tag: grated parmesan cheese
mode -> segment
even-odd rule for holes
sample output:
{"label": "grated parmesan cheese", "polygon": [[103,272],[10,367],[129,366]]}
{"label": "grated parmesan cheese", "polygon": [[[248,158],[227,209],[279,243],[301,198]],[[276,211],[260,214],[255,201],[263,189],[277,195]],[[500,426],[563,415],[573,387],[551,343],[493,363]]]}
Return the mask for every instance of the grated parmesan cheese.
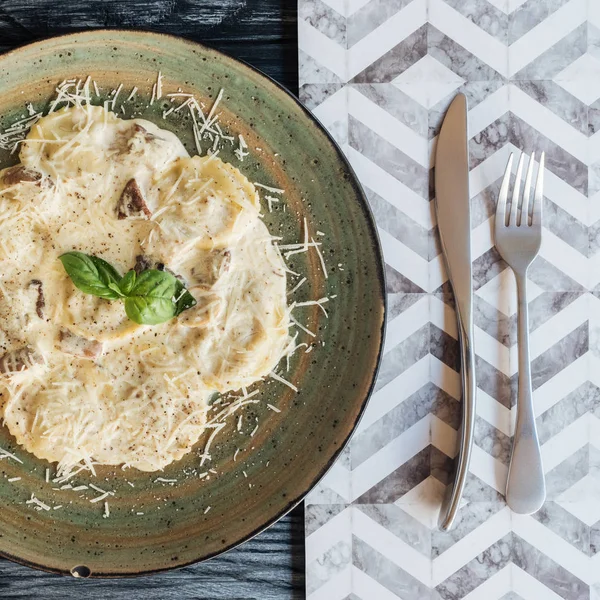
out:
{"label": "grated parmesan cheese", "polygon": [[296,392],[298,392],[298,388],[290,382],[286,380],[274,372],[271,372],[270,375],[272,378],[282,383],[291,389]]}
{"label": "grated parmesan cheese", "polygon": [[[208,140],[211,151],[209,160],[214,161],[218,156],[221,143],[225,141],[234,145],[234,138],[225,134],[219,125],[217,112],[225,91],[221,89],[208,114],[204,115],[202,108],[193,95],[180,92],[167,95],[173,103],[176,98],[184,98],[182,104],[175,103],[163,113],[163,119],[186,107],[192,116],[194,137],[199,154],[203,140]],[[71,79],[61,82],[56,89],[57,96],[51,104],[50,114],[64,106],[90,106],[90,83],[99,97],[98,85],[88,76],[84,82],[80,79]],[[259,391],[249,394],[243,386],[243,395],[222,408],[216,405],[212,408],[219,413],[205,424],[206,429],[212,429],[201,456],[201,467],[210,457],[210,448],[219,432],[224,428],[226,419],[248,404],[257,403],[259,400],[251,400]],[[42,115],[28,103],[27,108],[29,116],[16,123],[0,136],[0,148],[3,143],[14,150],[16,143],[26,135],[29,128],[36,125]],[[55,482],[63,484],[84,469],[95,475],[93,454],[73,456],[73,461],[60,461]],[[275,251],[283,264],[280,250],[284,250],[286,259],[294,255],[314,248],[318,255],[326,279],[327,272],[323,256],[319,248],[322,242],[316,242],[309,234],[305,218],[304,243],[275,247]],[[82,414],[73,413],[74,422],[69,424],[74,436],[86,434]],[[151,104],[163,97],[163,78],[160,70],[152,90]],[[250,154],[244,136],[238,135],[238,147],[233,151],[240,161]],[[285,329],[292,324],[312,337],[317,336],[294,319],[290,312],[283,321]],[[146,364],[157,370],[161,369],[153,360],[154,350],[150,348],[139,354]],[[107,105],[114,111],[123,86],[119,85],[113,92]],[[307,347],[307,353],[313,349],[311,345],[293,343],[285,353],[289,365],[289,356],[301,347]],[[327,312],[322,306],[328,299],[297,303],[295,307],[317,305],[327,317]],[[101,495],[90,500],[93,504],[115,494],[90,484]],[[297,387],[276,373],[274,369],[268,375],[297,392]],[[286,190],[256,183],[256,187],[278,195],[284,194]],[[176,377],[168,377],[165,371],[164,378],[172,392],[179,383]],[[269,195],[264,195],[271,213],[273,205],[282,199]],[[167,443],[173,443],[178,431],[176,424],[167,437]],[[70,483],[59,488],[77,491],[88,489],[84,484],[73,488]],[[287,295],[291,295],[308,281],[304,276]],[[0,449],[0,459],[11,458],[22,463],[17,457]],[[60,140],[42,139],[42,145],[60,143]],[[138,90],[134,87],[125,101],[133,100]],[[177,481],[158,477],[155,482],[176,483]],[[237,430],[242,431],[242,415],[238,415]],[[57,386],[56,394],[64,392],[66,386]],[[270,411],[281,412],[276,406],[268,404]],[[46,468],[46,482],[50,480],[50,470]],[[249,436],[254,436],[258,429],[258,423]],[[168,419],[173,423],[173,413],[168,413]],[[286,272],[300,276],[284,266]],[[240,451],[239,447],[234,454],[234,462]],[[208,477],[207,473],[202,473],[199,478]],[[105,512],[108,512],[108,504],[105,500]],[[323,232],[317,231],[316,236],[323,236]],[[10,255],[10,248],[6,248],[5,253]],[[143,397],[143,403],[148,403],[147,397]],[[36,509],[45,510],[36,504]],[[153,221],[158,217],[155,211]],[[152,238],[153,228],[148,239]],[[134,483],[127,482],[132,488]],[[124,463],[123,468],[130,466]],[[80,465],[79,471],[74,469]]]}

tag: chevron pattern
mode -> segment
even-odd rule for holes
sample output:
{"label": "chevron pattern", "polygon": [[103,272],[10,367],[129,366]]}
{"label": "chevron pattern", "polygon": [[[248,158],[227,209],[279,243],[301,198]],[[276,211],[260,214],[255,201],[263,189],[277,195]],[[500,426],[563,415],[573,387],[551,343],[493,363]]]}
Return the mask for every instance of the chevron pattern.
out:
{"label": "chevron pattern", "polygon": [[[376,391],[352,441],[328,475],[306,500],[307,596],[310,600],[600,599],[600,1],[583,0],[300,0],[299,25],[301,97],[339,142],[363,184],[378,225],[385,258],[390,309],[385,352]],[[460,417],[460,385],[455,314],[437,239],[431,182],[432,150],[446,108],[457,91],[465,92],[469,101],[476,365],[478,382],[476,439],[464,503],[454,530],[445,534],[436,529],[440,502],[450,477]],[[517,369],[515,283],[492,243],[493,215],[500,182],[510,151],[546,151],[547,159],[544,236],[541,252],[530,272],[531,343],[534,396],[548,487],[548,502],[534,517],[512,514],[503,500],[514,424]]]}

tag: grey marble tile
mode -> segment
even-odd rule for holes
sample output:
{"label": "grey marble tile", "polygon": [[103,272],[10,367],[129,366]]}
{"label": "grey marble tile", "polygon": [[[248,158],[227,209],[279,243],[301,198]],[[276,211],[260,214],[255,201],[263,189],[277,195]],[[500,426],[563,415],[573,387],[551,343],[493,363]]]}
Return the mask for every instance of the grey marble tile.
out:
{"label": "grey marble tile", "polygon": [[346,46],[347,33],[346,32],[346,18],[328,5],[319,0],[311,0],[311,2],[299,2],[298,18],[306,22],[332,40],[341,45]]}
{"label": "grey marble tile", "polygon": [[587,52],[592,56],[600,60],[600,29],[588,21],[587,26]]}
{"label": "grey marble tile", "polygon": [[[299,97],[304,105],[311,110],[313,110],[325,101],[325,100],[344,87],[342,83],[334,83],[330,84],[322,83],[308,83],[300,86],[300,93]],[[341,115],[345,119],[345,115]]]}
{"label": "grey marble tile", "polygon": [[544,227],[553,233],[584,256],[588,256],[590,249],[590,240],[587,226],[556,204],[544,198],[544,212],[543,221]]}
{"label": "grey marble tile", "polygon": [[324,583],[348,567],[352,562],[352,545],[350,540],[347,542],[344,540],[336,543],[321,556],[312,563],[307,565],[306,576],[306,592],[309,594],[321,587]]}
{"label": "grey marble tile", "polygon": [[[600,552],[600,521],[590,526],[590,538],[589,555],[594,556]],[[598,590],[600,593],[600,585],[598,585]]]}
{"label": "grey marble tile", "polygon": [[475,295],[473,304],[474,324],[481,329],[507,347],[510,347],[516,341],[516,319],[505,315],[483,299]]}
{"label": "grey marble tile", "polygon": [[588,323],[586,322],[571,332],[541,355],[534,359],[531,364],[532,378],[532,387],[535,390],[582,355],[588,352],[589,348],[589,336]]}
{"label": "grey marble tile", "polygon": [[305,513],[305,535],[309,536],[334,517],[346,509],[346,504],[311,504],[306,506]]}
{"label": "grey marble tile", "polygon": [[425,325],[386,354],[385,354],[380,367],[379,375],[375,389],[378,390],[391,381],[416,362],[428,354],[430,342],[429,325]]}
{"label": "grey marble tile", "polygon": [[431,457],[432,451],[431,446],[419,452],[385,478],[355,500],[354,504],[389,504],[393,503],[426,479],[431,474]]}
{"label": "grey marble tile", "polygon": [[390,294],[396,294],[400,293],[405,294],[413,294],[424,293],[425,291],[415,283],[389,265],[386,264],[385,268],[386,284],[386,291]]}
{"label": "grey marble tile", "polygon": [[496,277],[508,267],[494,246],[492,248],[474,260],[472,268],[473,270],[473,285],[475,291]]}
{"label": "grey marble tile", "polygon": [[471,212],[471,227],[474,229],[495,215],[497,202],[502,178],[500,178],[492,183],[483,190],[471,198],[470,204]]}
{"label": "grey marble tile", "polygon": [[545,585],[556,594],[567,600],[589,600],[589,586],[534,547],[513,533],[512,562]]}
{"label": "grey marble tile", "polygon": [[301,49],[299,49],[299,80],[306,83],[340,84],[343,82],[338,75],[329,70]]}
{"label": "grey marble tile", "polygon": [[470,473],[466,483],[463,497],[467,501],[474,504],[483,503],[498,503],[504,506],[505,502],[504,497],[499,492],[477,477],[472,473]]}
{"label": "grey marble tile", "polygon": [[430,589],[358,537],[354,536],[352,547],[352,561],[355,566],[377,581],[395,595],[404,600],[432,600],[432,593]]}
{"label": "grey marble tile", "polygon": [[[588,171],[588,191],[590,199],[594,194],[600,191],[600,162],[590,164]],[[598,105],[600,109],[600,100]]]}
{"label": "grey marble tile", "polygon": [[[600,481],[600,450],[593,445],[589,445],[589,475],[595,479]],[[597,395],[595,395],[594,402],[594,407],[591,412],[597,417],[600,410],[600,403],[598,399]]]}
{"label": "grey marble tile", "polygon": [[507,112],[469,140],[469,166],[472,170],[510,142],[511,134],[511,115]]}
{"label": "grey marble tile", "polygon": [[584,134],[587,134],[588,128],[588,106],[583,102],[571,94],[555,82],[547,80],[515,80],[513,84],[522,90],[543,106],[551,111],[572,127]]}
{"label": "grey marble tile", "polygon": [[[476,294],[474,298],[474,324],[507,347],[510,347],[517,343],[517,315],[513,313],[510,317],[499,311],[485,300]],[[530,332],[533,332],[581,296],[582,292],[544,292],[529,302]]]}
{"label": "grey marble tile", "polygon": [[392,293],[388,293],[388,318],[390,322],[392,320],[399,315],[423,297],[423,294],[414,294]]}
{"label": "grey marble tile", "polygon": [[476,361],[475,366],[477,374],[477,387],[485,392],[507,408],[511,408],[514,403],[513,398],[511,378],[499,371],[480,357],[476,355]]}
{"label": "grey marble tile", "polygon": [[513,552],[513,534],[508,534],[493,544],[487,549],[437,586],[436,590],[444,600],[457,600],[465,596],[510,563]]}
{"label": "grey marble tile", "polygon": [[377,60],[351,80],[352,83],[389,83],[427,54],[427,26],[424,25],[408,36],[392,49]]}
{"label": "grey marble tile", "polygon": [[589,251],[589,256],[593,256],[597,254],[600,250],[600,220],[590,226],[588,229]]}
{"label": "grey marble tile", "polygon": [[481,29],[502,43],[507,45],[509,16],[505,10],[501,10],[489,2],[483,2],[480,0],[445,0],[445,2],[461,14],[477,25]]}
{"label": "grey marble tile", "polygon": [[538,0],[528,0],[509,14],[508,19],[509,43],[512,44],[523,36],[557,10],[568,2],[568,0],[545,0],[541,2]]}
{"label": "grey marble tile", "polygon": [[564,181],[583,194],[587,195],[587,183],[588,171],[586,165],[571,155],[563,148],[553,142],[520,118],[513,114],[510,123],[510,130],[509,141],[517,147],[529,152],[533,151],[546,153],[546,168]]}
{"label": "grey marble tile", "polygon": [[362,463],[428,414],[433,413],[457,430],[460,416],[459,403],[432,383],[428,383],[422,388],[410,396],[400,404],[366,429],[353,437],[350,445],[352,469],[356,469]]}
{"label": "grey marble tile", "polygon": [[[466,93],[473,120],[484,128],[470,139],[471,166],[487,177],[495,164],[493,156],[509,143],[527,152],[546,150],[548,171],[586,197],[600,192],[600,161],[590,164],[571,148],[574,140],[600,132],[600,99],[588,106],[569,92],[569,77],[579,76],[574,69],[564,75],[560,73],[587,50],[600,61],[600,31],[587,22],[560,38],[558,29],[548,32],[555,12],[565,6],[568,0],[528,0],[499,6],[501,0],[443,0],[446,11],[455,11],[456,24],[464,17],[505,46],[528,36],[539,44],[542,30],[559,40],[510,78],[515,87],[505,88],[507,79],[465,48],[477,49],[478,40],[450,39],[445,28],[425,24],[397,43],[355,77],[348,87],[351,99],[359,93],[417,135],[432,142],[456,90]],[[471,472],[467,481],[465,503],[451,532],[431,531],[394,503],[431,476],[446,486],[451,480],[454,461],[432,444],[409,459],[356,499],[352,506],[426,557],[434,559],[459,549],[454,547],[506,506],[503,496]],[[383,548],[355,537],[352,558],[356,566],[400,598],[460,600],[512,561],[564,600],[588,599],[590,591],[586,584],[512,532],[496,542],[431,591],[387,558]],[[548,501],[533,518],[580,553],[591,556],[600,551],[600,522],[590,527],[555,500],[588,474],[600,479],[600,452],[590,445],[567,457],[547,474]],[[460,425],[461,404],[429,382],[355,437],[343,459],[347,468],[357,468],[425,416],[432,413],[454,430]],[[424,198],[432,199],[431,172],[357,120],[352,118],[335,136],[346,140],[357,151]],[[534,333],[589,291],[550,261],[550,252],[535,261],[529,277],[542,293],[530,302],[530,329]],[[459,367],[457,340],[430,323],[385,355],[377,389],[381,389],[429,353],[456,371]],[[320,11],[325,12],[323,0],[316,0],[301,13],[325,35],[352,48],[393,15],[409,5],[411,0],[369,0],[342,24],[335,16],[320,24]],[[590,323],[583,322],[532,362],[534,389],[547,383],[576,360],[600,346],[600,329],[590,314]],[[367,194],[378,224],[418,256],[430,261],[440,253],[437,227],[428,230],[369,188]],[[588,412],[600,419],[600,389],[588,381],[537,417],[541,443],[547,442]],[[545,198],[545,228],[554,235],[584,257],[600,252],[600,221],[590,227],[561,206]],[[516,315],[506,316],[476,294],[474,304],[476,325],[507,348],[516,344]],[[478,388],[508,409],[515,405],[517,375],[507,376],[478,356],[476,362]],[[392,320],[425,296],[425,291],[408,278],[402,267],[386,267],[390,312]],[[431,99],[405,87],[411,73],[392,83],[427,54],[446,68],[434,73],[443,81],[434,105],[427,109]],[[478,416],[475,430],[476,446],[506,466],[509,462],[512,439]],[[343,85],[336,77],[308,61],[306,67],[309,83],[301,92],[310,106],[317,106]],[[515,103],[522,98],[549,111],[554,121],[561,120],[574,137],[561,146],[561,135],[527,122],[527,111]],[[472,227],[482,226],[494,215],[500,182],[499,177],[471,199]],[[474,289],[479,290],[507,267],[493,247],[473,261]],[[342,508],[321,507],[307,517],[307,531],[312,531]],[[454,304],[446,282],[434,294],[452,308]],[[494,108],[494,117],[485,122],[487,105]],[[516,592],[508,593],[505,600],[520,600]],[[584,3],[571,2],[573,11],[580,10]],[[511,73],[507,48],[505,72]]]}
{"label": "grey marble tile", "polygon": [[567,426],[589,411],[600,405],[600,389],[588,381],[566,396],[556,404],[536,418],[536,422],[541,445],[545,443],[555,435],[561,431]]}
{"label": "grey marble tile", "polygon": [[488,454],[507,466],[509,465],[512,448],[512,438],[506,435],[483,419],[477,416],[475,422],[474,441],[476,445]]}
{"label": "grey marble tile", "polygon": [[536,298],[529,302],[530,326],[530,331],[534,331],[573,302],[582,296],[582,292],[544,292]]}
{"label": "grey marble tile", "polygon": [[428,170],[403,152],[379,136],[371,129],[350,115],[349,120],[349,145],[422,197],[427,198],[429,194],[429,185]]}
{"label": "grey marble tile", "polygon": [[430,326],[430,353],[452,369],[458,372],[460,368],[459,346],[457,340],[431,323]]}
{"label": "grey marble tile", "polygon": [[[506,85],[505,79],[499,78],[498,79],[477,81],[466,81],[455,90],[450,93],[444,98],[431,107],[429,111],[429,135],[430,139],[437,135],[446,112],[456,93],[461,92],[466,96],[468,104],[469,110],[472,110],[494,93]],[[506,112],[509,112],[509,106],[506,102]]]}
{"label": "grey marble tile", "polygon": [[364,190],[376,220],[380,227],[407,246],[414,252],[426,260],[429,258],[429,231],[413,220],[404,212],[398,209],[364,185]]}
{"label": "grey marble tile", "polygon": [[432,554],[432,547],[431,543],[432,531],[427,527],[415,519],[399,507],[393,504],[378,504],[376,505],[357,505],[355,510],[359,510],[399,538],[405,542],[411,547],[427,558],[430,558]]}
{"label": "grey marble tile", "polygon": [[392,116],[422,137],[426,137],[428,126],[428,110],[394,85],[390,83],[374,83],[372,84],[350,84],[349,87],[358,91],[366,97],[385,110]]}
{"label": "grey marble tile", "polygon": [[333,505],[343,505],[347,500],[330,488],[324,485],[319,485],[312,490],[305,500],[305,505],[308,506]]}
{"label": "grey marble tile", "polygon": [[[587,49],[587,24],[584,23],[578,27],[527,65],[512,76],[511,79],[534,80],[551,80],[562,71],[585,53]],[[531,0],[532,3],[541,4],[538,0]]]}
{"label": "grey marble tile", "polygon": [[451,287],[449,281],[447,281],[443,284],[433,292],[433,295],[445,304],[450,307],[455,311],[455,301]]}
{"label": "grey marble tile", "polygon": [[361,8],[348,17],[348,48],[350,48],[369,34],[414,0],[370,0]]}
{"label": "grey marble tile", "polygon": [[504,508],[504,504],[500,502],[471,502],[462,508],[458,513],[455,521],[451,530],[446,532],[435,530],[432,533],[432,557],[436,558],[451,548],[466,536],[488,520],[499,511]]}
{"label": "grey marble tile", "polygon": [[529,270],[528,275],[529,279],[542,289],[551,292],[564,292],[568,291],[577,292],[584,292],[585,288],[566,274],[557,268],[539,255],[532,264]]}
{"label": "grey marble tile", "polygon": [[556,500],[561,494],[572,486],[589,473],[589,447],[585,446],[574,453],[546,474],[547,500]]}
{"label": "grey marble tile", "polygon": [[590,528],[584,523],[578,519],[555,502],[547,501],[539,511],[531,516],[537,521],[566,541],[578,550],[586,555],[590,553]]}
{"label": "grey marble tile", "polygon": [[431,413],[454,430],[458,431],[461,423],[462,416],[461,401],[454,398],[447,394],[443,390],[439,390],[434,384],[435,393],[431,392],[435,396],[435,400],[431,408]]}
{"label": "grey marble tile", "polygon": [[[344,88],[343,84],[335,83],[313,83],[311,84],[304,84],[300,89],[300,99],[307,108],[314,110],[321,104],[334,94]],[[329,123],[327,128],[329,132],[335,140],[341,147],[348,143],[348,121],[347,110],[342,110],[339,115],[338,119]],[[340,94],[347,94],[346,89]]]}
{"label": "grey marble tile", "polygon": [[[600,357],[600,319],[597,318],[595,310],[590,310],[589,332],[590,338],[590,346],[591,352],[596,358]],[[598,303],[594,300],[600,297],[600,291],[594,291],[590,300],[590,305]]]}
{"label": "grey marble tile", "polygon": [[[472,82],[481,81],[503,80],[503,76],[487,64],[433,26],[429,25],[427,36],[427,42],[428,54],[449,69],[467,81]],[[508,48],[506,51],[506,63],[508,66]]]}
{"label": "grey marble tile", "polygon": [[588,132],[587,130],[589,136],[593,135],[600,130],[600,99],[589,105],[588,110]]}
{"label": "grey marble tile", "polygon": [[454,470],[454,460],[449,457],[444,453],[436,448],[435,446],[430,446],[430,475],[445,485],[450,484]]}

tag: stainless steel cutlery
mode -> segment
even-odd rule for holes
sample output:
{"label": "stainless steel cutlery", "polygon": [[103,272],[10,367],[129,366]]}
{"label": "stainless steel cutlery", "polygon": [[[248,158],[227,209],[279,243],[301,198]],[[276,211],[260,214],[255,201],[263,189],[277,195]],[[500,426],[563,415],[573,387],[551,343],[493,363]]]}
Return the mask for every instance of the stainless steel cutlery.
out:
{"label": "stainless steel cutlery", "polygon": [[[470,234],[470,215],[467,119],[467,102],[464,94],[458,94],[452,102],[445,116],[437,142],[435,168],[435,207],[443,255],[455,301],[461,362],[462,406],[462,420],[459,435],[459,448],[453,484],[448,486],[438,525],[443,530],[448,530],[456,517],[467,478],[474,433],[476,391],[473,344],[473,297]],[[528,514],[537,511],[545,501],[545,484],[532,399],[527,297],[527,271],[540,249],[542,230],[543,179],[544,157],[542,152],[533,197],[531,193],[534,168],[534,155],[530,158],[522,194],[521,179],[525,160],[522,154],[518,164],[515,183],[509,201],[509,190],[513,156],[509,160],[499,195],[495,224],[496,245],[503,258],[514,271],[517,283],[519,368],[516,428],[507,486],[506,500],[513,511]]]}
{"label": "stainless steel cutlery", "polygon": [[507,504],[517,513],[530,514],[537,511],[544,504],[546,493],[544,475],[538,437],[536,429],[532,390],[529,345],[529,325],[527,295],[527,271],[540,250],[542,234],[543,178],[544,162],[544,152],[540,159],[533,198],[531,194],[535,154],[530,157],[523,192],[521,196],[521,181],[525,154],[520,155],[512,196],[509,202],[509,190],[513,155],[510,156],[498,198],[495,222],[495,242],[500,255],[513,271],[516,279],[518,319],[518,358],[519,362],[518,379],[517,416],[506,494]]}
{"label": "stainless steel cutlery", "polygon": [[462,422],[459,434],[460,443],[453,485],[448,488],[440,516],[439,525],[442,530],[450,529],[457,513],[467,476],[473,440],[475,412],[475,392],[476,388],[474,367],[472,302],[473,298],[471,256],[469,179],[467,138],[467,103],[464,94],[458,94],[450,105],[438,137],[436,153],[435,183],[436,195],[435,205],[440,238],[449,278],[455,300],[460,346],[462,394]]}

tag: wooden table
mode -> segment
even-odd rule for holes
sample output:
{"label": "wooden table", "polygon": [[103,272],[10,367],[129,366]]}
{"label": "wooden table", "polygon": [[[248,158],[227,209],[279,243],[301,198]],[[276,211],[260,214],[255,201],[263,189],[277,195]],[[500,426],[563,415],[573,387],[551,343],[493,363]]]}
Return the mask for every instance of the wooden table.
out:
{"label": "wooden table", "polygon": [[[91,28],[111,27],[148,29],[176,34],[207,43],[256,66],[296,93],[298,84],[297,61],[297,8],[295,0],[64,0],[0,0],[0,52],[49,36]],[[75,600],[175,600],[295,600],[304,598],[304,551],[303,510],[299,508],[261,535],[237,549],[203,564],[157,576],[127,580],[75,580],[32,570],[0,559],[0,599]]]}

